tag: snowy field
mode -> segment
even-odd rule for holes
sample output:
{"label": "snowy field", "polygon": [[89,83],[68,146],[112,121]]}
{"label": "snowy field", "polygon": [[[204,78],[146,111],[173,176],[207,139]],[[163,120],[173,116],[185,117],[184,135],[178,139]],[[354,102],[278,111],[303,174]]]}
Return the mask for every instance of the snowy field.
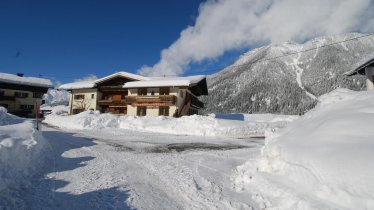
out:
{"label": "snowy field", "polygon": [[[240,120],[230,120],[218,119],[214,116],[196,116],[176,119],[160,117],[156,118],[132,118],[92,112],[86,112],[76,116],[49,115],[45,121],[56,127],[51,127],[44,124],[40,133],[34,130],[32,121],[23,120],[7,114],[2,110],[0,117],[1,169],[6,168],[0,172],[0,209],[374,209],[374,153],[373,130],[374,118],[374,92],[356,92],[343,89],[339,89],[319,98],[319,105],[301,118],[270,115],[253,115],[250,119]],[[253,134],[251,129],[240,129],[258,124],[263,125],[255,127],[266,133],[266,139],[249,137]],[[271,122],[288,121],[289,125],[282,129]],[[167,131],[173,128],[179,132]],[[188,129],[198,129],[194,133]]]}

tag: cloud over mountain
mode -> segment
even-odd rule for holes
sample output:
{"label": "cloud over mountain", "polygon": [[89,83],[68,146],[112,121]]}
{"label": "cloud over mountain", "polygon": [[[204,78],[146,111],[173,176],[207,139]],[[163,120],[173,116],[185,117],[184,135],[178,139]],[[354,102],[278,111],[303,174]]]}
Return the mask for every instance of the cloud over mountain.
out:
{"label": "cloud over mountain", "polygon": [[243,48],[249,48],[255,45],[269,43],[277,43],[290,40],[302,42],[318,36],[324,35],[337,34],[354,31],[363,32],[374,31],[374,11],[374,2],[370,0],[257,0],[209,0],[200,5],[199,13],[194,26],[189,26],[181,32],[180,37],[170,46],[166,49],[162,50],[160,61],[151,67],[146,65],[140,69],[139,73],[150,76],[171,75],[175,75],[182,74],[188,65],[192,63],[196,63],[223,55],[226,51]]}

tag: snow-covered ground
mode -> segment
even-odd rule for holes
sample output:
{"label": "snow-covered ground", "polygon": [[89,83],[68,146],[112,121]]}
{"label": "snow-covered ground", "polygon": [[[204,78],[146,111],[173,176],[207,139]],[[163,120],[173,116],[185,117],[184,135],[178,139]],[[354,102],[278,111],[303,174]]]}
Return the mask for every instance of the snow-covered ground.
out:
{"label": "snow-covered ground", "polygon": [[[5,168],[7,172],[0,170],[0,209],[208,209],[374,209],[374,143],[371,138],[374,134],[372,127],[374,123],[374,91],[360,92],[339,89],[321,97],[317,107],[300,118],[271,115],[249,115],[243,121],[216,119],[217,116],[195,116],[176,119],[163,117],[149,118],[126,117],[88,112],[73,116],[67,116],[52,114],[44,121],[60,128],[53,128],[43,124],[41,132],[36,132],[31,121],[25,120],[0,112],[1,169]],[[267,140],[252,138],[236,138],[240,130],[240,136],[248,135],[246,128],[251,125],[264,131],[258,124],[287,121],[292,122],[283,129],[275,131],[267,124],[266,131]],[[9,150],[15,153],[2,153]]]}
{"label": "snow-covered ground", "polygon": [[35,128],[34,122],[27,120],[8,114],[5,108],[0,107],[0,209],[25,209],[27,206],[22,198],[22,190],[30,186],[33,178],[35,176],[41,171],[45,157],[48,151],[48,145]]}
{"label": "snow-covered ground", "polygon": [[356,92],[344,89],[338,89],[319,98],[320,102],[317,107],[279,133],[267,136],[265,146],[262,150],[262,155],[256,160],[251,160],[239,167],[237,173],[234,177],[236,190],[244,194],[249,195],[258,202],[258,208],[288,209],[374,209],[374,143],[373,139],[374,133],[374,91]]}
{"label": "snow-covered ground", "polygon": [[201,116],[197,115],[178,118],[159,116],[161,117],[148,117],[120,116],[109,114],[100,114],[99,112],[87,111],[79,114],[70,116],[54,114],[47,116],[44,122],[57,127],[68,129],[83,129],[87,130],[108,129],[120,129],[161,133],[180,135],[214,136],[223,136],[241,138],[263,136],[266,129],[270,129],[274,130],[285,126],[290,122],[296,119],[296,116],[270,117],[267,116],[262,118],[258,115],[253,115],[253,120],[251,115],[247,117],[248,121],[238,121],[222,119],[218,119],[213,116]]}

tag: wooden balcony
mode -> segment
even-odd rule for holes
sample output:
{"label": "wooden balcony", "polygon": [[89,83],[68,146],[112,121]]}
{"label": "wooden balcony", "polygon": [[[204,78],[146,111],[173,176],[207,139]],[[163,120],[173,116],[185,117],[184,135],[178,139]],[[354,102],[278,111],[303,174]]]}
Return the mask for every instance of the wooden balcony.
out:
{"label": "wooden balcony", "polygon": [[0,96],[0,101],[15,101],[15,96]]}
{"label": "wooden balcony", "polygon": [[127,101],[125,100],[98,100],[97,104],[103,106],[107,105],[108,106],[125,106],[127,105]]}
{"label": "wooden balcony", "polygon": [[150,104],[160,104],[171,105],[175,105],[177,100],[177,97],[173,95],[147,95],[145,96],[126,96],[126,99],[127,103],[134,105],[138,105],[145,104],[149,105]]}
{"label": "wooden balcony", "polygon": [[98,87],[100,91],[125,91],[125,88],[124,90],[123,85],[114,85],[108,86],[109,85],[105,86],[100,86]]}

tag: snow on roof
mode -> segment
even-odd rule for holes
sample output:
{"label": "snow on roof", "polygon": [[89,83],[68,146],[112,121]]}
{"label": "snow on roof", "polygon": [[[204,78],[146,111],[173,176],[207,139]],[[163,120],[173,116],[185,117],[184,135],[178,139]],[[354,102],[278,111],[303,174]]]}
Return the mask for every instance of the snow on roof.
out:
{"label": "snow on roof", "polygon": [[64,84],[60,86],[59,87],[58,89],[66,90],[77,89],[83,89],[92,88],[96,87],[95,81],[91,80],[93,81],[84,81],[69,83]]}
{"label": "snow on roof", "polygon": [[358,62],[353,65],[352,64],[351,70],[343,74],[349,76],[355,75],[358,71],[359,71],[372,64],[373,62],[374,64],[374,53],[372,53],[365,56]]}
{"label": "snow on roof", "polygon": [[0,73],[0,82],[2,82],[14,84],[24,85],[40,87],[44,87],[48,88],[52,87],[52,82],[48,79],[33,77],[23,77],[11,74],[4,73]]}
{"label": "snow on roof", "polygon": [[114,77],[119,76],[135,79],[141,81],[137,81],[129,82],[125,83],[123,87],[126,88],[150,87],[155,87],[178,86],[190,86],[199,82],[206,78],[206,76],[202,75],[183,77],[145,77],[138,75],[133,74],[126,72],[118,72],[113,74],[99,79],[94,81],[86,81],[70,83],[65,84],[61,85],[58,89],[70,90],[73,89],[81,89],[92,88],[96,87],[96,84]]}
{"label": "snow on roof", "polygon": [[148,80],[149,78],[141,76],[142,75],[138,75],[126,72],[120,71],[122,72],[118,72],[105,77],[99,79],[95,81],[95,83],[99,83],[106,80],[110,79],[114,77],[120,76],[133,79],[136,80]]}
{"label": "snow on roof", "polygon": [[178,77],[150,77],[149,80],[145,81],[141,81],[129,82],[127,83],[122,87],[127,88],[131,88],[150,87],[157,87],[178,86],[190,86],[198,83],[207,77],[203,75],[196,75],[198,76]]}

